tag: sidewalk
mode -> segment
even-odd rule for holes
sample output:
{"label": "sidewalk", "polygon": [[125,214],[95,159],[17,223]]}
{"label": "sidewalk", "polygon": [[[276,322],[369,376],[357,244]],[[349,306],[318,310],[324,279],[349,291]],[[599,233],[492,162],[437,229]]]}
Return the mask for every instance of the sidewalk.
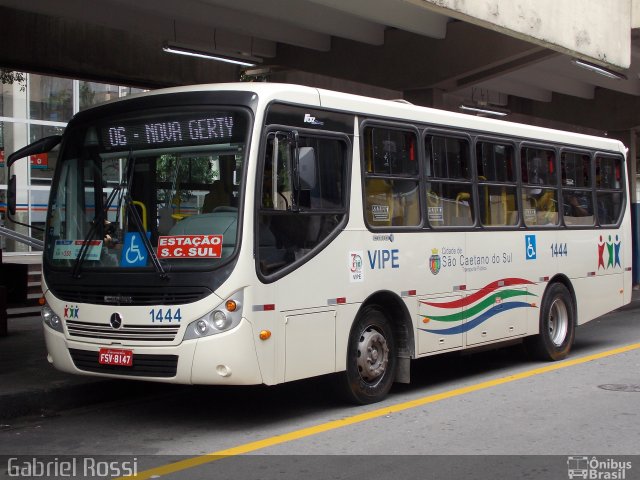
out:
{"label": "sidewalk", "polygon": [[57,370],[48,363],[41,316],[9,318],[8,336],[0,338],[0,428],[12,418],[29,415],[51,415],[60,410],[79,407],[120,398],[152,393],[160,388],[160,384],[153,384],[132,380],[115,380],[92,377],[71,375]]}
{"label": "sidewalk", "polygon": [[[89,405],[114,400],[154,394],[166,390],[166,385],[132,380],[115,380],[73,375],[57,371],[47,362],[42,322],[40,316],[9,318],[9,336],[0,337],[0,428],[13,418],[29,415],[52,415],[61,410]],[[625,309],[640,307],[640,290],[634,290],[632,301]]]}

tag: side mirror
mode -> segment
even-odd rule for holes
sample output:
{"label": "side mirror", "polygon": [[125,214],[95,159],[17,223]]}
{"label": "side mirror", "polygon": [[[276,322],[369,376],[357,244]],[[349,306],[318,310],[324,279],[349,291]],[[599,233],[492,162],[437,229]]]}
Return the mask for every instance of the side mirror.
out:
{"label": "side mirror", "polygon": [[7,168],[11,167],[14,162],[27,156],[47,153],[52,150],[61,142],[62,136],[60,135],[55,135],[42,138],[18,150],[10,155],[7,160]]}
{"label": "side mirror", "polygon": [[[8,169],[18,160],[25,157],[49,152],[53,149],[63,140],[61,134],[42,138],[20,149],[8,156],[6,164]],[[38,230],[42,231],[45,229],[17,221],[14,217],[16,213],[17,198],[16,185],[16,178],[15,174],[10,177],[8,184],[7,197],[7,218],[14,223],[29,227]]]}

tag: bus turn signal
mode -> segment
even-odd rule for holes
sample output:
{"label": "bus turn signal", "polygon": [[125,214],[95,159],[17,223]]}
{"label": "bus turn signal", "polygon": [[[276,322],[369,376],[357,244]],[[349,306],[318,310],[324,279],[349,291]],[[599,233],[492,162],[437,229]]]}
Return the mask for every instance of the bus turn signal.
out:
{"label": "bus turn signal", "polygon": [[259,338],[262,340],[268,340],[271,336],[271,332],[268,330],[262,330],[259,335]]}

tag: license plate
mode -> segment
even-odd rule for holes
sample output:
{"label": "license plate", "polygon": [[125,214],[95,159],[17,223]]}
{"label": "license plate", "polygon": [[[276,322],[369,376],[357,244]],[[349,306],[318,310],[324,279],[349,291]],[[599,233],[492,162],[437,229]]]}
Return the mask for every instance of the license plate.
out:
{"label": "license plate", "polygon": [[99,364],[107,365],[111,365],[131,367],[133,359],[133,352],[130,350],[110,349],[106,348],[102,348],[99,352]]}

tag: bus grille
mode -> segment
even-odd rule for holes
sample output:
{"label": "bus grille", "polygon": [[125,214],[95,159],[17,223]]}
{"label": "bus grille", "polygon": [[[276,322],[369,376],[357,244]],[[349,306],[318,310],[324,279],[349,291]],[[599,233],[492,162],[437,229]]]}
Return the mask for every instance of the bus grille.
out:
{"label": "bus grille", "polygon": [[108,324],[98,324],[68,320],[66,322],[69,335],[73,337],[91,338],[120,341],[155,341],[170,342],[174,340],[179,330],[180,325],[124,325],[120,328],[116,330]]}
{"label": "bus grille", "polygon": [[73,349],[69,349],[70,354],[75,365],[79,369],[85,371],[99,373],[133,376],[156,377],[175,377],[177,371],[178,355],[160,355],[138,354],[133,354],[133,362],[131,367],[99,364],[98,359],[99,352]]}
{"label": "bus grille", "polygon": [[53,293],[62,300],[68,302],[104,305],[177,305],[192,303],[204,298],[212,293],[208,288],[198,287],[174,287],[170,290],[155,288],[128,287],[122,291],[114,290],[114,287],[97,287],[75,286],[73,287],[58,287],[52,288]]}

